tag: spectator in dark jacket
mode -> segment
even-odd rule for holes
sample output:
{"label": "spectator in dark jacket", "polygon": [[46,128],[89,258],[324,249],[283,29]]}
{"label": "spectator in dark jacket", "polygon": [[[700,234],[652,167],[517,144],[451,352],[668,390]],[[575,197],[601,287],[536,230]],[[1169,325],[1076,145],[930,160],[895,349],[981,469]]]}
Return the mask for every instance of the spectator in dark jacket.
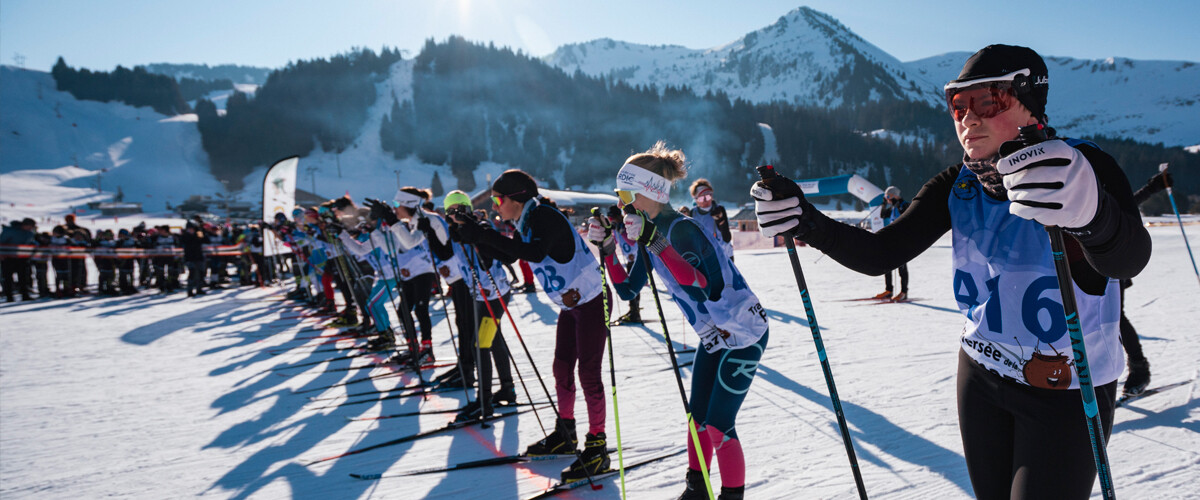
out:
{"label": "spectator in dark jacket", "polygon": [[[33,300],[30,289],[30,261],[28,253],[23,256],[18,256],[16,247],[10,249],[15,255],[0,257],[0,266],[2,266],[4,293],[8,302],[14,302],[14,286],[13,275],[17,274],[16,289],[20,291],[23,300]],[[35,245],[36,225],[32,219],[27,218],[22,221],[14,221],[0,232],[0,245]]]}
{"label": "spectator in dark jacket", "polygon": [[195,222],[189,221],[184,230],[178,237],[183,250],[183,255],[188,271],[187,293],[189,297],[204,295],[203,286],[205,280],[204,276],[206,269],[203,245],[208,243],[208,237]]}

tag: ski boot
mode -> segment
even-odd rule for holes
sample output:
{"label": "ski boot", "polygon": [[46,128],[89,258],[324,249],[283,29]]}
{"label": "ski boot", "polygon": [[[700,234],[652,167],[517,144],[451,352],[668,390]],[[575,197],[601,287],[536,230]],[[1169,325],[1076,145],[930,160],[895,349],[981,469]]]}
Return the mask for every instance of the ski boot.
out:
{"label": "ski boot", "polygon": [[887,299],[892,299],[893,293],[890,289],[880,293],[872,297],[874,299],[884,300]]}
{"label": "ski boot", "polygon": [[716,500],[744,500],[744,485],[737,487],[728,487],[722,486],[721,491]]}
{"label": "ski boot", "polygon": [[907,293],[903,291],[893,296],[891,300],[894,302],[903,302],[907,301]]}
{"label": "ski boot", "polygon": [[454,422],[464,422],[482,420],[484,415],[491,416],[492,412],[490,411],[482,411],[479,400],[470,402],[461,409],[456,416]]}
{"label": "ski boot", "polygon": [[557,454],[573,454],[577,446],[575,423],[575,419],[559,419],[557,423],[555,431],[536,443],[528,447],[524,454],[528,456],[537,456]]}
{"label": "ski boot", "polygon": [[1147,387],[1150,381],[1151,377],[1148,360],[1143,358],[1138,360],[1130,360],[1129,365],[1129,374],[1123,386],[1123,395],[1128,396],[1134,396],[1142,393]]}
{"label": "ski boot", "polygon": [[527,283],[519,288],[518,293],[527,294],[531,293],[535,293],[536,291],[535,285],[532,283]]}
{"label": "ski boot", "polygon": [[351,309],[346,311],[343,311],[339,317],[328,324],[329,327],[340,328],[350,327],[358,325],[359,321],[356,314]]}
{"label": "ski boot", "polygon": [[624,315],[617,319],[617,324],[639,324],[644,323],[640,316],[640,308],[636,309],[633,309]]}
{"label": "ski boot", "polygon": [[425,340],[421,342],[421,346],[418,353],[417,361],[418,365],[423,367],[428,365],[432,365],[436,360],[434,357],[432,350],[432,342],[429,340]]}
{"label": "ski boot", "polygon": [[677,500],[706,500],[709,498],[707,489],[702,472],[697,470],[693,470],[689,468],[687,472],[685,480],[686,488],[684,492],[679,496]]}
{"label": "ski boot", "polygon": [[365,348],[370,351],[381,351],[391,349],[395,347],[394,339],[384,333],[367,342]]}
{"label": "ski boot", "polygon": [[514,406],[517,402],[517,398],[514,387],[510,385],[506,386],[503,386],[496,392],[492,396],[492,401],[495,406]]}
{"label": "ski boot", "polygon": [[607,471],[611,464],[607,449],[605,432],[594,434],[587,434],[584,449],[572,464],[561,473],[562,482],[570,482],[584,480],[591,476]]}

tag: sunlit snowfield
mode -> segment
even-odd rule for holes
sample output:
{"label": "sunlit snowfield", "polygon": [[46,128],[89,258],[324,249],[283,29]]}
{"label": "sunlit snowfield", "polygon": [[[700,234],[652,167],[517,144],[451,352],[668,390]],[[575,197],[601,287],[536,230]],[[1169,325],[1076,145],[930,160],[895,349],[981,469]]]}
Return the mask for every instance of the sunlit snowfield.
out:
{"label": "sunlit snowfield", "polygon": [[[299,366],[348,354],[324,349],[335,345],[350,348],[356,340],[320,344],[319,319],[301,316],[298,306],[278,300],[285,289],[229,289],[197,299],[144,293],[131,297],[0,304],[0,498],[182,498],[200,496],[222,498],[524,498],[550,484],[567,460],[368,481],[351,478],[348,473],[394,472],[517,453],[544,434],[532,412],[500,421],[491,429],[473,427],[311,466],[307,461],[444,425],[452,413],[372,421],[347,420],[399,412],[455,408],[464,403],[462,392],[339,406],[341,400],[309,400],[417,383],[412,374],[297,394],[390,369],[333,370],[366,364],[370,357]],[[884,279],[854,274],[808,247],[799,251],[868,490],[873,498],[971,498],[961,449],[955,406],[956,353],[962,320],[951,297],[949,239],[945,238],[910,264],[912,304],[873,305],[845,301],[882,292]],[[772,338],[738,420],[738,431],[746,450],[748,498],[853,498],[855,487],[787,257],[782,250],[738,252],[737,263],[769,311]],[[1119,409],[1109,450],[1117,492],[1123,498],[1194,498],[1200,479],[1200,412],[1191,383]],[[1177,226],[1153,227],[1154,258],[1127,294],[1128,315],[1138,329],[1153,370],[1152,386],[1194,378],[1200,358],[1200,292]],[[621,435],[628,461],[683,446],[685,418],[659,323],[614,328]],[[518,295],[510,306],[543,376],[550,376],[556,308],[542,295]],[[680,455],[630,471],[625,479],[629,499],[673,498],[681,492],[687,457]],[[502,328],[535,400],[546,399],[510,326]],[[673,303],[663,302],[671,337],[679,347],[696,343]],[[445,361],[454,356],[449,333],[437,302],[434,352]],[[619,498],[620,481],[608,478],[602,491],[576,490],[563,498]],[[657,315],[648,290],[643,294],[643,318]],[[608,428],[610,447],[617,444],[611,395]],[[583,430],[587,415],[581,394],[576,409]],[[540,416],[550,427],[552,414],[544,409]]]}

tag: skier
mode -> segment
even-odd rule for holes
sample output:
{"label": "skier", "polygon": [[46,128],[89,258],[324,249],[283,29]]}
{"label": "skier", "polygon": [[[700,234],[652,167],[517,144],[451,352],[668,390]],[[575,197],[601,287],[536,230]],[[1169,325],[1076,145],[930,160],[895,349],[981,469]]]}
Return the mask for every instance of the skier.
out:
{"label": "skier", "polygon": [[426,191],[410,186],[406,186],[397,191],[392,201],[393,209],[389,229],[395,237],[398,244],[395,249],[397,265],[400,271],[401,289],[407,310],[403,314],[415,315],[420,337],[418,345],[417,332],[412,332],[408,341],[411,354],[417,356],[417,363],[421,365],[432,364],[435,360],[432,349],[432,323],[429,311],[429,304],[435,279],[435,271],[427,241],[422,233],[416,228],[417,220],[423,213],[420,207],[428,195]]}
{"label": "skier", "polygon": [[867,274],[880,274],[914,258],[951,230],[955,297],[966,318],[958,364],[958,410],[966,463],[975,494],[979,499],[1040,498],[1088,499],[1096,477],[1091,438],[1080,406],[1081,397],[1069,357],[1072,352],[1045,225],[1062,227],[1101,421],[1105,438],[1111,433],[1117,378],[1122,372],[1118,325],[1120,295],[1116,279],[1133,277],[1148,263],[1151,245],[1124,174],[1113,158],[1091,143],[1057,138],[1000,157],[1001,144],[1017,138],[1019,127],[1046,123],[1045,107],[1049,81],[1045,63],[1032,49],[992,44],[969,57],[958,78],[945,86],[947,101],[964,154],[963,163],[946,169],[925,184],[904,214],[876,234],[835,222],[811,206],[796,183],[781,177],[756,183],[751,192],[764,236],[788,232],[851,269]]}
{"label": "skier", "polygon": [[689,188],[694,204],[685,215],[689,216],[707,232],[715,235],[726,256],[733,258],[732,234],[730,230],[727,213],[724,207],[717,203],[714,199],[714,191],[710,182],[703,177],[693,182]]}
{"label": "skier", "polygon": [[556,343],[553,367],[559,414],[555,431],[525,450],[528,455],[571,453],[578,447],[574,413],[576,363],[587,409],[589,425],[583,452],[562,474],[563,481],[576,481],[607,469],[610,463],[605,435],[606,405],[601,369],[605,345],[609,333],[604,316],[604,305],[608,299],[595,258],[567,218],[558,210],[538,200],[538,186],[529,174],[515,168],[501,174],[491,185],[493,206],[503,219],[515,223],[518,232],[510,239],[486,224],[466,224],[464,219],[458,219],[460,240],[509,263],[519,259],[529,261],[535,276],[542,277],[541,289],[560,309],[556,330]]}
{"label": "skier", "polygon": [[648,266],[663,278],[664,285],[700,338],[703,348],[696,351],[689,403],[702,450],[696,450],[688,429],[689,468],[686,475],[686,488],[680,499],[707,499],[708,490],[703,478],[699,459],[702,455],[706,468],[715,452],[722,476],[720,500],[741,500],[745,494],[745,457],[735,427],[736,416],[752,382],[769,337],[765,311],[726,252],[718,233],[672,209],[668,203],[671,184],[686,176],[686,158],[682,151],[668,149],[661,140],[649,150],[626,159],[617,176],[617,192],[626,211],[623,222],[627,236],[638,242],[637,256],[628,273],[613,257],[615,246],[609,225],[595,217],[589,219],[588,239],[596,242],[618,295],[628,300],[646,284]]}
{"label": "skier", "polygon": [[[614,205],[609,208],[607,216],[609,220],[614,222],[612,229],[616,236],[616,245],[619,249],[626,265],[627,272],[636,260],[638,244],[636,240],[630,238],[626,235],[623,223],[617,224],[618,221],[623,221],[624,216],[619,207]],[[643,322],[640,313],[640,294],[633,294],[632,298],[628,299],[628,312],[617,319],[616,324],[639,324]]]}
{"label": "skier", "polygon": [[[906,211],[910,204],[901,197],[899,188],[890,185],[885,191],[884,203],[880,208],[880,215],[884,228]],[[874,296],[875,299],[889,299],[895,302],[902,302],[906,300],[907,296],[909,276],[907,268],[907,261],[895,269],[899,275],[901,292],[893,296],[893,285],[892,274],[890,270],[884,274],[885,280],[885,291]]]}
{"label": "skier", "polygon": [[366,299],[367,312],[373,320],[374,327],[377,337],[367,344],[370,349],[378,350],[391,349],[395,344],[395,336],[390,323],[390,318],[385,306],[394,300],[393,294],[397,284],[395,259],[389,249],[395,247],[394,237],[378,223],[386,220],[386,214],[372,209],[370,213],[371,223],[355,236],[343,229],[338,231],[338,237],[346,251],[357,258],[366,260],[378,276],[373,282]]}
{"label": "skier", "polygon": [[[453,295],[455,283],[465,289],[473,301],[455,310],[474,320],[469,324],[460,326],[460,362],[465,379],[460,385],[469,387],[472,383],[472,371],[478,366],[480,384],[476,399],[461,410],[457,417],[459,421],[471,420],[492,414],[494,404],[515,404],[516,396],[510,361],[510,352],[502,332],[503,306],[511,300],[512,288],[502,263],[484,251],[461,243],[459,233],[462,224],[480,224],[471,214],[469,197],[461,191],[451,191],[445,199],[447,213],[458,216],[454,223],[448,227],[448,241],[441,241],[441,235],[433,234],[433,224],[429,222],[430,230],[426,231],[435,254],[452,255],[452,261],[458,268],[454,273],[462,278],[451,285]],[[492,370],[494,364],[501,383],[500,390],[492,394]],[[476,347],[479,352],[479,362],[475,362]],[[466,311],[473,311],[473,316],[466,315]],[[466,220],[460,224],[457,220]]]}
{"label": "skier", "polygon": [[[1121,279],[1121,301],[1120,330],[1121,342],[1127,356],[1128,376],[1123,387],[1123,395],[1130,396],[1141,394],[1147,387],[1151,379],[1151,375],[1148,361],[1144,354],[1137,332],[1125,314],[1125,290],[1132,285],[1132,279]],[[1173,185],[1170,173],[1163,171],[1151,177],[1140,189],[1133,194],[1134,201],[1139,205],[1143,203],[1153,195]]]}

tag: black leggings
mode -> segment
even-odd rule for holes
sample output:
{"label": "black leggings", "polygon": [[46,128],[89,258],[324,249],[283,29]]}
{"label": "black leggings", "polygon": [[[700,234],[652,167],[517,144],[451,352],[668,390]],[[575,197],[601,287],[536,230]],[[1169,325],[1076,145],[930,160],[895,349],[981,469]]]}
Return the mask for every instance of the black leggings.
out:
{"label": "black leggings", "polygon": [[429,311],[429,303],[431,299],[435,275],[430,272],[418,275],[401,282],[401,292],[410,311],[415,314],[420,332],[422,341],[431,341],[431,321]]}
{"label": "black leggings", "polygon": [[[1055,390],[1030,387],[1003,378],[987,370],[960,350],[957,382],[959,421],[968,471],[977,499],[1089,499],[1096,476],[1095,463],[1079,390]],[[1094,387],[1106,443],[1111,433],[1117,381]]]}
{"label": "black leggings", "polygon": [[1122,345],[1130,361],[1145,361],[1145,357],[1140,342],[1137,332],[1125,314],[1125,289],[1131,285],[1131,280],[1122,280],[1120,302],[1121,306],[1120,313],[1120,337]]}

